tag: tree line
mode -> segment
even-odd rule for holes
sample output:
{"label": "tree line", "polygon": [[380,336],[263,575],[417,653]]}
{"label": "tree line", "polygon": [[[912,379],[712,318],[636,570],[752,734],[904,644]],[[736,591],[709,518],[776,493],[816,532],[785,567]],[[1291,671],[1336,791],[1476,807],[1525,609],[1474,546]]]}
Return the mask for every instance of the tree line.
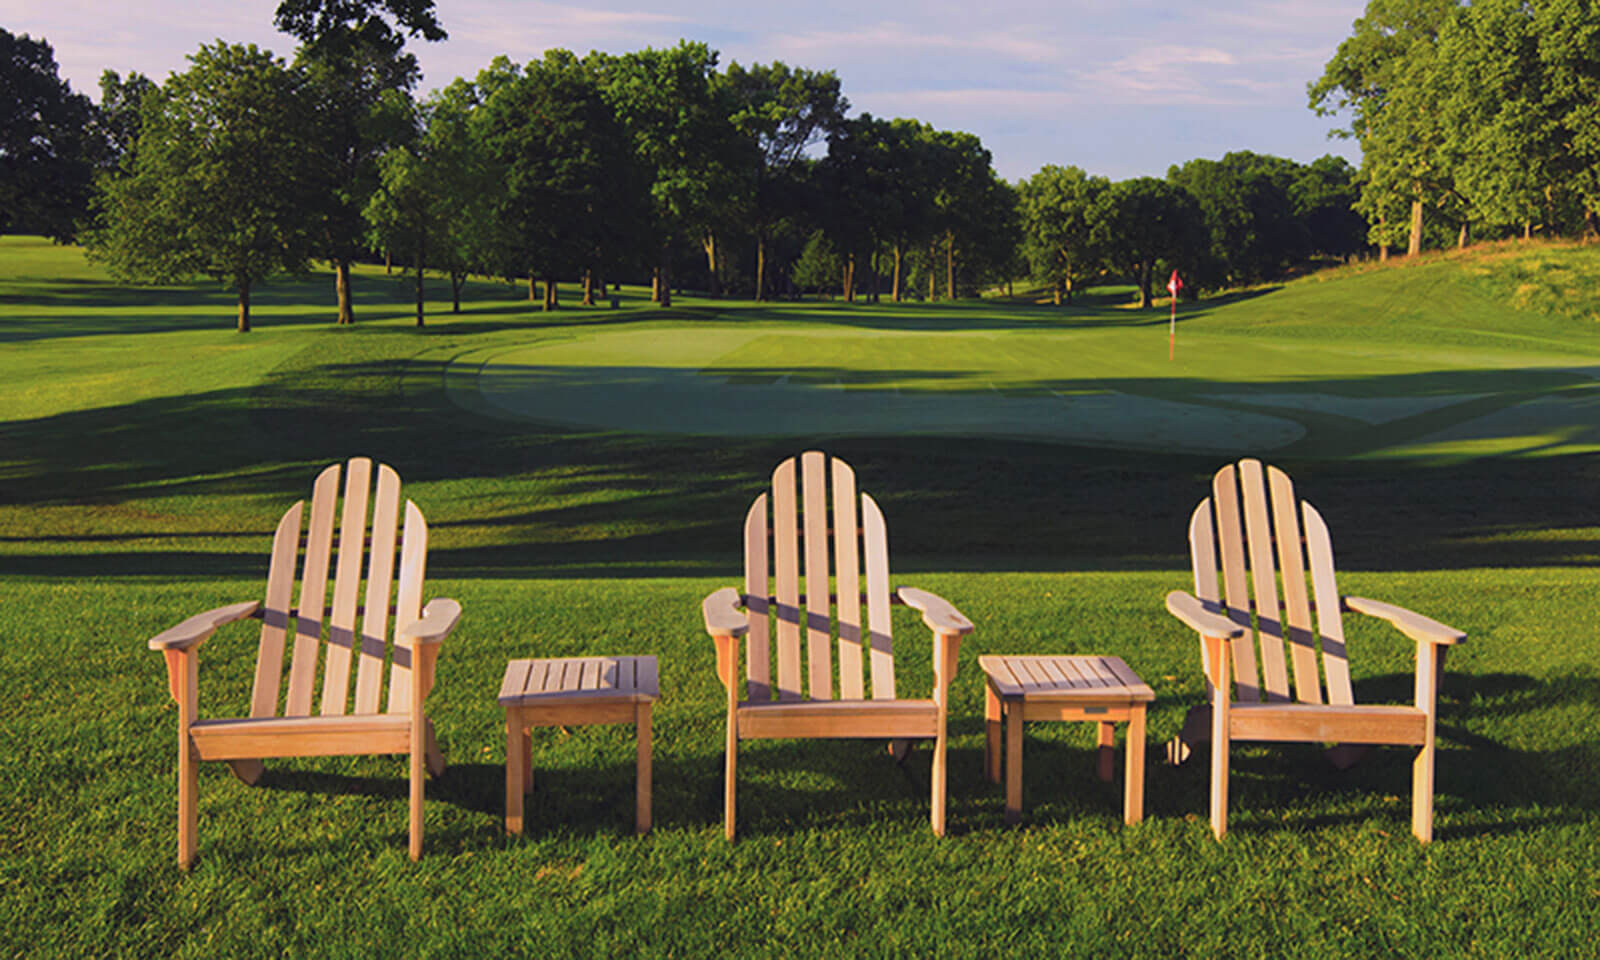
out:
{"label": "tree line", "polygon": [[1347,111],[1351,125],[1337,133],[1357,139],[1363,155],[1357,208],[1370,224],[1369,239],[1383,250],[1403,243],[1413,255],[1425,246],[1465,245],[1474,237],[1595,234],[1600,203],[1600,5],[1591,0],[1372,0],[1309,91],[1310,105],[1325,116]]}
{"label": "tree line", "polygon": [[1190,292],[1275,279],[1315,255],[1348,256],[1362,247],[1367,225],[1351,210],[1359,195],[1356,170],[1332,155],[1308,164],[1245,152],[1173,166],[1166,177],[1116,181],[1053,165],[1014,185],[999,177],[979,137],[912,120],[854,116],[835,73],[775,63],[718,67],[719,54],[699,42],[616,55],[552,50],[524,65],[502,57],[420,100],[412,94],[418,75],[406,38],[444,39],[430,0],[285,0],[275,22],[302,43],[291,63],[251,46],[216,42],[191,54],[189,69],[157,84],[139,75],[103,74],[98,108],[60,82],[47,44],[0,33],[0,44],[33,44],[30,75],[39,89],[56,86],[61,148],[32,164],[73,189],[52,191],[60,209],[28,208],[26,198],[48,192],[20,185],[0,216],[0,230],[24,228],[79,240],[120,279],[166,282],[208,273],[238,291],[240,330],[248,330],[250,290],[265,278],[325,261],[334,267],[338,322],[354,321],[348,270],[356,259],[392,253],[416,273],[417,323],[422,324],[425,269],[448,275],[456,308],[469,274],[527,281],[529,297],[559,308],[559,282],[579,282],[585,305],[604,295],[606,283],[646,281],[664,306],[681,287],[764,300],[823,291],[849,299],[955,298],[1028,276],[1060,304],[1090,284],[1131,280],[1149,306],[1154,276],[1178,266]]}

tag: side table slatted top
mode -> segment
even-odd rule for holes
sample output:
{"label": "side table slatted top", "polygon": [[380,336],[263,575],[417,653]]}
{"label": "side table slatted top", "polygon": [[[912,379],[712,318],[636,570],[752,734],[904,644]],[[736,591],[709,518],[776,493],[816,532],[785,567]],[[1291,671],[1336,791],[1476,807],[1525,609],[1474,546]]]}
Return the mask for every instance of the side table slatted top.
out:
{"label": "side table slatted top", "polygon": [[1102,702],[1110,699],[1128,702],[1153,702],[1155,693],[1117,656],[1013,656],[987,655],[979,657],[979,664],[1002,699]]}
{"label": "side table slatted top", "polygon": [[507,666],[497,701],[503,706],[556,699],[582,698],[635,702],[653,702],[659,698],[657,663],[655,656],[624,656],[512,660]]}

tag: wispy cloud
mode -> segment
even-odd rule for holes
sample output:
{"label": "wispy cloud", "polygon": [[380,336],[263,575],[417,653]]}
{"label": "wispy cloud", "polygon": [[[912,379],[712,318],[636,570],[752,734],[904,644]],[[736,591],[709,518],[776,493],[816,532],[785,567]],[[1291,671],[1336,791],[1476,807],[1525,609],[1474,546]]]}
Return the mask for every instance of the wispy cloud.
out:
{"label": "wispy cloud", "polygon": [[885,21],[844,31],[809,31],[791,35],[775,35],[768,38],[769,45],[781,56],[837,55],[842,52],[869,50],[880,56],[903,56],[908,53],[953,52],[981,53],[1015,58],[1031,62],[1051,62],[1063,57],[1063,46],[1039,29],[1010,25],[1007,30],[973,33],[919,29],[902,22]]}

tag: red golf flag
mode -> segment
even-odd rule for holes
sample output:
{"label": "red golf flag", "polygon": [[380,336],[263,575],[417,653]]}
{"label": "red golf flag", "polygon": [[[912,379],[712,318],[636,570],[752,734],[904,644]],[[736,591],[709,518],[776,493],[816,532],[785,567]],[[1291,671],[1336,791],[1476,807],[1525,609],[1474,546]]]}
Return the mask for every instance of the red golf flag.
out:
{"label": "red golf flag", "polygon": [[1169,324],[1169,361],[1175,356],[1175,316],[1178,293],[1182,288],[1183,284],[1176,269],[1174,269],[1168,282],[1167,287],[1171,295],[1171,316]]}

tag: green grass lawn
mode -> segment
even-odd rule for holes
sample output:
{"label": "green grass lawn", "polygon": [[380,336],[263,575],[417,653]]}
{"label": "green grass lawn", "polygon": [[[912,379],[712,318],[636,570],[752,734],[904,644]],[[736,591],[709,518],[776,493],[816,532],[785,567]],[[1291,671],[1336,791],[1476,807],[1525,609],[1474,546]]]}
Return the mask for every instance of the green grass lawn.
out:
{"label": "green grass lawn", "polygon": [[[1580,955],[1600,914],[1600,466],[1592,403],[1600,327],[1578,299],[1600,279],[1600,249],[1515,245],[1384,269],[1350,268],[1182,308],[1177,361],[1166,360],[1165,313],[1129,311],[1115,290],[1060,310],[1028,303],[756,305],[685,298],[669,313],[625,289],[623,307],[538,312],[516,286],[474,281],[457,316],[440,300],[417,331],[402,278],[358,271],[356,327],[332,326],[331,277],[273,284],[254,295],[256,331],[233,333],[231,296],[210,284],[144,290],[114,285],[72,250],[0,237],[0,683],[0,731],[0,955],[730,955]],[[425,859],[407,861],[403,761],[371,758],[272,762],[256,789],[207,764],[200,779],[200,864],[188,875],[173,867],[175,711],[148,637],[196,610],[261,595],[270,530],[320,467],[355,454],[393,463],[431,522],[430,595],[456,596],[466,616],[443,652],[431,707],[451,769],[428,787]],[[1230,836],[1210,839],[1204,761],[1170,769],[1155,759],[1203,691],[1195,639],[1162,611],[1162,595],[1189,582],[1183,529],[1216,466],[1255,453],[1286,466],[1332,526],[1344,591],[1403,603],[1469,631],[1442,684],[1436,842],[1424,849],[1409,837],[1409,751],[1382,749],[1340,774],[1311,746],[1236,749]],[[721,839],[721,695],[698,600],[740,576],[739,522],[775,462],[810,445],[845,456],[888,515],[896,581],[942,592],[975,621],[952,698],[951,836],[927,829],[928,749],[898,767],[870,742],[754,742],[740,750],[740,840]],[[1001,790],[982,780],[980,653],[1118,653],[1156,690],[1144,825],[1120,825],[1120,784],[1095,780],[1092,730],[1049,724],[1029,730],[1024,826],[1003,827]],[[503,733],[493,694],[509,657],[647,652],[661,657],[663,699],[656,710],[656,832],[632,837],[632,747],[620,728],[538,730],[526,837],[502,835]],[[1413,658],[1405,639],[1348,618],[1357,700],[1408,700]],[[246,702],[256,636],[234,626],[203,648],[201,714],[229,715]],[[926,631],[909,615],[896,623],[900,692],[916,696],[932,683]],[[787,406],[799,411],[764,431],[758,420]]]}

